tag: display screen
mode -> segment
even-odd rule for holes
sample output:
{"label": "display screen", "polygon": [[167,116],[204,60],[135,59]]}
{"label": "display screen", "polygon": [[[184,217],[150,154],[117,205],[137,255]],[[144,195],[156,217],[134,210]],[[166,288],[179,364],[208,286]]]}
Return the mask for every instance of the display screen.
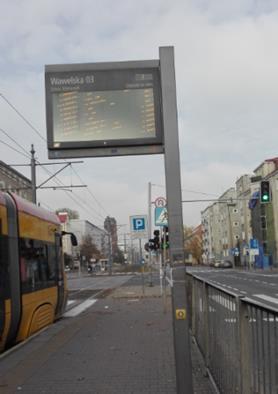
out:
{"label": "display screen", "polygon": [[118,152],[122,148],[128,148],[124,151],[133,154],[137,147],[149,147],[141,152],[163,151],[163,140],[160,77],[158,63],[147,62],[130,62],[66,65],[50,65],[45,68],[47,137],[48,149],[58,152],[63,150],[82,149],[108,149],[110,153]]}
{"label": "display screen", "polygon": [[52,93],[53,129],[53,140],[54,148],[58,148],[63,142],[82,141],[101,141],[143,139],[156,138],[156,127],[153,88],[145,88],[141,89],[108,90],[102,91],[73,91]]}

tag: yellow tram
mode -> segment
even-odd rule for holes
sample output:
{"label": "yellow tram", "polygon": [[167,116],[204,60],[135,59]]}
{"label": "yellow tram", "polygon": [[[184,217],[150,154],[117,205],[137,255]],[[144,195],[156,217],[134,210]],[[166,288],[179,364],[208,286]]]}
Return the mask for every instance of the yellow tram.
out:
{"label": "yellow tram", "polygon": [[[62,250],[62,234],[59,219],[55,214],[47,211],[11,193],[0,193],[0,352],[23,340],[51,323],[62,315],[66,305],[67,297],[67,290]],[[76,240],[72,234],[72,242],[76,245]]]}

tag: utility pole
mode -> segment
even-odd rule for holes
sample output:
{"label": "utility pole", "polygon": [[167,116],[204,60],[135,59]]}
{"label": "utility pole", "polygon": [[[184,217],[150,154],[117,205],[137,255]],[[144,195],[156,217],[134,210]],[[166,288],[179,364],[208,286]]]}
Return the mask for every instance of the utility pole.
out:
{"label": "utility pole", "polygon": [[108,225],[108,240],[109,246],[108,244],[109,250],[109,274],[111,277],[112,273],[113,257],[112,237],[111,224],[111,220],[109,216]]}
{"label": "utility pole", "polygon": [[32,193],[32,201],[35,205],[37,203],[36,192],[36,170],[35,153],[34,146],[32,143],[31,148],[31,152],[30,150],[31,156],[31,175]]}
{"label": "utility pole", "polygon": [[56,163],[40,163],[38,164],[36,163],[34,146],[35,145],[31,144],[31,160],[30,164],[9,164],[10,167],[31,167],[31,187],[29,187],[17,188],[17,190],[27,189],[31,189],[32,193],[32,201],[35,205],[37,202],[37,198],[36,193],[37,189],[61,189],[81,187],[87,187],[87,185],[67,185],[57,186],[41,187],[53,178],[59,173],[72,164],[83,163],[83,161],[70,162],[66,162],[66,163],[63,168],[57,171],[52,175],[45,181],[38,186],[36,184],[36,167],[37,165],[44,166],[56,164],[65,164],[60,162]]}

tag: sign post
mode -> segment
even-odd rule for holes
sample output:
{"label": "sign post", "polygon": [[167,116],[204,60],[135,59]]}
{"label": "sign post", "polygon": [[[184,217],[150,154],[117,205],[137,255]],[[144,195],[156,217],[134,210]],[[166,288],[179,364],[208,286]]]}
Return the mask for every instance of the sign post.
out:
{"label": "sign post", "polygon": [[[169,229],[169,239],[170,243],[169,252],[170,262],[173,272],[172,302],[174,342],[176,365],[177,393],[193,393],[191,356],[189,330],[187,307],[186,281],[186,276],[183,233],[182,205],[181,190],[180,164],[178,132],[176,93],[174,63],[174,54],[173,47],[161,47],[160,52],[161,84],[162,91],[163,113],[164,145],[165,153],[164,157],[165,163],[166,192]],[[184,320],[176,317],[180,316],[179,310],[183,311]]]}

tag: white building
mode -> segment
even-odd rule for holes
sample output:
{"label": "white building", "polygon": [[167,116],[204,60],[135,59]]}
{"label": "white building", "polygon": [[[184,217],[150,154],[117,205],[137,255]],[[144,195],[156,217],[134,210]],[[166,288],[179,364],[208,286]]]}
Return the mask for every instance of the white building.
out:
{"label": "white building", "polygon": [[108,258],[109,254],[109,238],[108,234],[105,230],[98,227],[86,220],[74,219],[69,220],[67,212],[60,212],[58,215],[60,219],[62,227],[64,231],[73,233],[76,237],[78,242],[78,247],[73,247],[70,240],[70,236],[63,237],[63,249],[65,253],[74,257],[77,257],[79,253],[79,247],[82,243],[84,238],[88,235],[90,235],[93,243],[101,253],[104,257]]}
{"label": "white building", "polygon": [[239,215],[240,225],[240,241],[241,249],[248,245],[250,240],[252,237],[251,214],[249,207],[249,201],[254,191],[251,182],[252,175],[245,174],[240,177],[236,182],[236,194],[238,202]]}
{"label": "white building", "polygon": [[219,197],[220,205],[219,213],[220,215],[220,220],[219,224],[221,228],[221,238],[222,252],[222,256],[225,257],[232,255],[232,250],[238,246],[240,238],[240,218],[238,206],[238,202],[236,198],[236,190],[232,187],[226,191]]}
{"label": "white building", "polygon": [[232,250],[238,246],[240,235],[240,219],[235,188],[230,188],[219,197],[218,201],[208,207],[201,213],[203,229],[203,258],[206,263],[208,263],[212,260],[217,260],[232,254]]}
{"label": "white building", "polygon": [[222,253],[221,244],[221,234],[219,224],[219,204],[220,203],[216,202],[209,206],[201,213],[203,229],[203,261],[208,265],[210,261],[215,260],[220,258]]}

